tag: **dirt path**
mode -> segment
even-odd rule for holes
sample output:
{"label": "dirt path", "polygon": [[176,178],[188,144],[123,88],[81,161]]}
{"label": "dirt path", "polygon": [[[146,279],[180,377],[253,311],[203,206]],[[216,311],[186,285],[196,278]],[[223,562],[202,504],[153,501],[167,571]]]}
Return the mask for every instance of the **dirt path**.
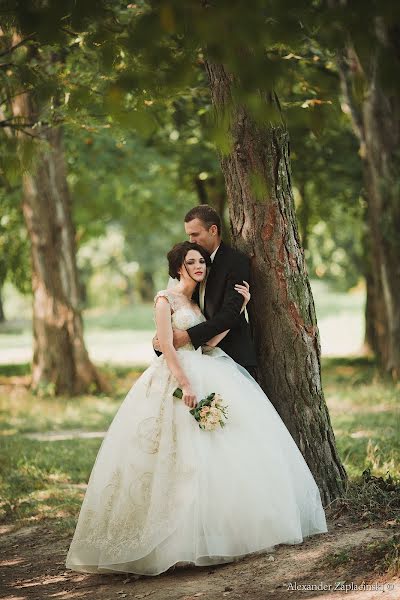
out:
{"label": "dirt path", "polygon": [[[394,534],[400,534],[400,525],[393,522],[367,526],[341,518],[336,521],[329,520],[329,533],[308,538],[300,545],[292,546],[284,545],[276,547],[275,553],[248,557],[236,563],[219,567],[187,568],[178,568],[156,577],[138,577],[127,574],[110,574],[96,575],[82,574],[65,569],[65,559],[70,540],[70,535],[61,536],[45,526],[33,526],[12,532],[12,526],[3,526],[0,530],[1,537],[0,560],[1,573],[0,588],[0,598],[11,600],[81,599],[108,600],[121,598],[134,599],[149,598],[153,600],[194,600],[241,599],[268,600],[323,598],[327,600],[373,600],[377,599],[400,600],[400,578],[383,575],[373,571],[375,558],[371,554],[371,543],[386,540]],[[356,591],[354,586],[363,582],[375,585],[375,589]],[[334,589],[336,582],[344,582],[353,586],[353,590]],[[326,590],[309,591],[306,587],[312,585],[325,585]]]}

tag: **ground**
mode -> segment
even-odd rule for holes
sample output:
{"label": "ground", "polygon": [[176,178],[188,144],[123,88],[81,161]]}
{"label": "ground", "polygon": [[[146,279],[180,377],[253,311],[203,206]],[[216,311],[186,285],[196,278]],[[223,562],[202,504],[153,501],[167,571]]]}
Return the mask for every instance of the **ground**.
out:
{"label": "ground", "polygon": [[[206,600],[251,598],[255,600],[324,598],[324,600],[370,600],[379,598],[398,600],[400,596],[400,577],[384,573],[383,564],[388,540],[400,540],[400,524],[394,520],[365,524],[342,516],[336,519],[328,517],[328,533],[305,538],[301,545],[277,545],[275,552],[245,558],[234,564],[211,567],[187,567],[171,569],[166,573],[156,577],[138,577],[131,574],[83,574],[65,569],[65,559],[71,538],[43,526],[24,527],[13,532],[13,526],[1,526],[2,542],[0,552],[0,563],[2,574],[0,597],[6,600],[84,599],[107,600],[122,598],[135,599],[151,597],[151,600],[195,600],[199,598]],[[328,589],[311,591],[307,589],[311,584]],[[356,590],[354,586],[364,584],[366,589]],[[345,591],[344,584],[353,586]]]}

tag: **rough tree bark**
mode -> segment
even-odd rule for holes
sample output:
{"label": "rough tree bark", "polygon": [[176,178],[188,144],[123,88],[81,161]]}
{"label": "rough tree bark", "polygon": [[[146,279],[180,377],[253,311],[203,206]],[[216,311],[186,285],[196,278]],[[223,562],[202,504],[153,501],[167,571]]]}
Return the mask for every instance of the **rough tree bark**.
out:
{"label": "rough tree bark", "polygon": [[[343,92],[350,108],[353,128],[360,142],[360,154],[363,160],[364,182],[368,206],[367,219],[369,234],[370,267],[368,285],[366,337],[371,344],[383,371],[390,374],[394,380],[400,380],[400,208],[399,191],[400,98],[398,92],[384,90],[380,78],[379,49],[372,53],[371,64],[363,69],[353,47],[349,44],[339,64]],[[392,40],[390,32],[386,30],[378,20],[376,25],[377,33],[384,45],[393,48],[393,57],[400,61],[396,40]],[[353,93],[355,78],[364,80],[365,90],[361,101]]]}
{"label": "rough tree bark", "polygon": [[[23,174],[23,212],[31,243],[34,347],[32,370],[32,389],[53,384],[56,394],[76,394],[91,390],[107,390],[108,386],[89,359],[83,336],[83,326],[79,302],[79,286],[76,262],[75,234],[72,218],[71,204],[66,177],[66,169],[62,141],[62,130],[58,127],[40,127],[30,134],[40,137],[35,163],[31,170]],[[23,118],[30,123],[36,120],[36,112],[32,100],[28,94],[21,94],[12,100],[14,117]]]}
{"label": "rough tree bark", "polygon": [[[338,454],[334,435],[321,384],[320,343],[313,299],[298,233],[291,184],[288,133],[284,125],[259,127],[255,124],[244,107],[234,104],[232,96],[233,79],[222,66],[206,62],[213,103],[218,117],[231,107],[230,128],[233,144],[231,153],[220,158],[226,183],[230,212],[233,244],[251,257],[252,271],[252,311],[251,316],[259,361],[259,374],[260,384],[278,411],[301,451],[319,486],[324,506],[343,493],[347,476]],[[251,183],[256,175],[266,183],[266,191],[262,197],[254,193]]]}

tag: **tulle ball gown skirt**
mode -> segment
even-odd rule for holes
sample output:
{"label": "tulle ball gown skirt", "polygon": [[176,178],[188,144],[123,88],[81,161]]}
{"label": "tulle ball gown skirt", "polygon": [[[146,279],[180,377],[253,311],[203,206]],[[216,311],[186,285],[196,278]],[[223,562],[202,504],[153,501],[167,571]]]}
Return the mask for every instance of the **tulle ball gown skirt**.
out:
{"label": "tulle ball gown skirt", "polygon": [[300,544],[304,537],[328,531],[318,487],[296,444],[273,406],[254,380],[245,376],[232,360],[182,349],[178,355],[199,399],[213,392],[220,393],[227,408],[226,426],[209,432],[202,430],[183,401],[172,396],[178,384],[167,367],[164,357],[158,357],[136,382],[123,401],[100,447],[90,478],[66,561],[66,568],[83,572],[128,572],[147,575],[160,574],[176,563],[191,563],[199,566],[230,562],[250,553],[273,550],[276,544]]}

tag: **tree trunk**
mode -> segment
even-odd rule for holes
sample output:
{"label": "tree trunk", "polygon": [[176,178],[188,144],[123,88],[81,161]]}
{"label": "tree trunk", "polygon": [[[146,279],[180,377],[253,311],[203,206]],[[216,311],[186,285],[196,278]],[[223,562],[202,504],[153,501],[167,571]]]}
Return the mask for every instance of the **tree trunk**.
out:
{"label": "tree trunk", "polygon": [[[371,269],[370,274],[368,306],[367,316],[373,323],[367,323],[367,337],[372,338],[374,351],[383,371],[390,374],[394,380],[400,380],[400,210],[398,176],[400,165],[399,147],[400,139],[400,98],[398,93],[384,91],[380,82],[378,50],[373,56],[368,72],[363,70],[354,49],[349,45],[344,58],[339,64],[343,92],[351,109],[353,128],[360,141],[360,152],[364,165],[364,177],[368,207],[367,212]],[[358,97],[354,98],[352,85],[354,76],[365,81],[365,89],[361,104]],[[379,34],[384,36],[388,33],[381,29]]]}
{"label": "tree trunk", "polygon": [[381,279],[378,272],[376,271],[372,253],[369,235],[364,238],[364,272],[366,283],[365,323],[365,329],[364,346],[365,350],[373,352],[377,357],[382,356],[387,346],[385,335],[386,328],[385,307]]}
{"label": "tree trunk", "polygon": [[363,109],[363,117],[365,128],[366,166],[366,180],[368,203],[368,218],[371,244],[372,270],[375,281],[373,287],[382,292],[377,308],[382,307],[382,313],[375,314],[375,320],[383,325],[377,333],[378,359],[384,370],[390,374],[394,380],[400,380],[400,246],[399,242],[400,222],[400,208],[397,183],[399,162],[395,157],[400,140],[400,102],[395,105],[392,99],[387,98],[379,88],[375,72]]}
{"label": "tree trunk", "polygon": [[200,205],[203,204],[207,204],[208,200],[208,198],[205,181],[196,176],[194,179],[194,183],[196,191],[198,198],[198,202]]}
{"label": "tree trunk", "polygon": [[3,303],[2,296],[2,289],[3,285],[1,282],[0,287],[0,323],[6,322],[5,321],[6,319],[5,316]]}
{"label": "tree trunk", "polygon": [[230,227],[228,221],[229,219],[226,214],[227,200],[225,185],[222,173],[219,173],[218,176],[211,178],[210,181],[209,203],[218,213],[221,219],[221,233],[223,238],[230,244]]}
{"label": "tree trunk", "polygon": [[[342,493],[347,476],[337,452],[335,439],[321,385],[320,344],[313,299],[298,233],[291,185],[288,132],[283,124],[261,128],[257,126],[243,107],[233,103],[231,91],[234,82],[223,66],[206,63],[210,81],[212,97],[217,116],[232,107],[230,115],[230,134],[233,140],[232,151],[220,159],[225,179],[229,203],[233,244],[250,256],[252,268],[252,307],[251,314],[259,363],[260,384],[279,413],[297,444],[317,482],[325,505]],[[261,196],[251,184],[255,177],[265,183],[265,191]]]}
{"label": "tree trunk", "polygon": [[142,302],[152,302],[154,298],[155,294],[155,287],[154,280],[152,272],[144,269],[142,269],[137,273],[138,291]]}
{"label": "tree trunk", "polygon": [[216,210],[221,219],[221,223],[222,237],[228,242],[230,238],[230,232],[225,214],[225,210],[227,201],[225,188],[222,174],[219,172],[218,174],[211,177],[206,180],[200,180],[200,178],[195,178],[195,183],[199,204],[208,204]]}
{"label": "tree trunk", "polygon": [[376,298],[376,292],[374,288],[374,279],[371,270],[368,270],[365,275],[366,285],[366,293],[365,312],[364,310],[365,318],[364,350],[376,352],[377,344],[377,333],[375,320],[376,310],[375,306]]}
{"label": "tree trunk", "polygon": [[[77,394],[92,390],[106,390],[107,385],[90,361],[83,338],[83,326],[79,302],[79,287],[76,261],[75,234],[72,219],[71,203],[67,183],[61,128],[44,128],[39,132],[33,134],[40,135],[35,163],[31,170],[23,174],[23,212],[31,243],[34,347],[32,370],[32,388],[53,386],[55,394]],[[31,97],[22,93],[13,100],[14,116],[23,116],[30,122],[37,120]]]}

